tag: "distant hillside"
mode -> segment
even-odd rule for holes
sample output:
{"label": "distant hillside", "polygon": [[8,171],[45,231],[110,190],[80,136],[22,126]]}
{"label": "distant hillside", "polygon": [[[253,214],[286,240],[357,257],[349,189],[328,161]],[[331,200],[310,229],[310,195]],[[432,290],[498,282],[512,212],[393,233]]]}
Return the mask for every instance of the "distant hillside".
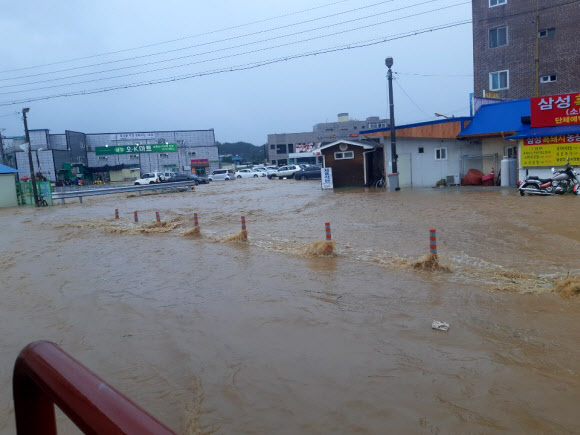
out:
{"label": "distant hillside", "polygon": [[257,146],[250,143],[245,142],[227,143],[221,143],[217,142],[219,155],[226,155],[230,154],[233,156],[237,156],[241,157],[245,161],[249,161],[253,163],[262,163],[264,159],[264,146]]}

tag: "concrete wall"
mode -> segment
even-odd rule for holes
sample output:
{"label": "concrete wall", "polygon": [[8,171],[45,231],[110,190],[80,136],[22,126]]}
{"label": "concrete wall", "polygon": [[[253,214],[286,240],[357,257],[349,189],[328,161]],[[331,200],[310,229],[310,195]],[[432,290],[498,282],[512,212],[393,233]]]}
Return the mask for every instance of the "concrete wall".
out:
{"label": "concrete wall", "polygon": [[[453,139],[411,138],[397,138],[397,153],[399,157],[399,163],[404,159],[410,159],[411,177],[411,187],[427,187],[434,186],[437,181],[450,175],[459,173],[462,177],[462,156],[467,155],[481,155],[481,144]],[[384,142],[388,173],[392,172],[391,167],[391,151],[389,138],[381,138]],[[435,149],[443,147],[447,149],[447,158],[443,160],[436,160],[435,155]],[[465,171],[470,168],[471,162],[464,161]],[[401,173],[400,178],[405,179],[409,175]],[[399,164],[399,172],[404,168],[403,164]],[[419,151],[421,147],[423,152]]]}
{"label": "concrete wall", "polygon": [[18,205],[17,198],[15,180],[15,174],[0,174],[0,207],[15,207]]}

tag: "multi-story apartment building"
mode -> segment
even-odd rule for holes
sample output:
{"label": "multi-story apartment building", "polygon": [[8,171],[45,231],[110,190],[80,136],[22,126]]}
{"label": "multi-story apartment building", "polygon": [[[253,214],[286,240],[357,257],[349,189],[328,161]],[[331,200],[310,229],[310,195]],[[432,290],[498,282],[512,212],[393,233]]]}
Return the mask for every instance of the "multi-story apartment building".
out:
{"label": "multi-story apartment building", "polygon": [[573,0],[472,0],[474,50],[474,91],[476,97],[493,95],[503,99],[519,99],[538,96],[580,91],[580,45],[576,43],[580,13],[580,2]]}
{"label": "multi-story apartment building", "polygon": [[349,118],[348,113],[339,113],[337,122],[331,122],[319,123],[313,126],[313,132],[272,134],[268,135],[268,150],[269,162],[274,165],[283,165],[291,163],[315,163],[320,162],[320,157],[315,156],[312,152],[317,147],[343,139],[356,140],[360,141],[359,132],[362,130],[385,128],[389,125],[389,120],[376,117],[369,117],[364,121],[354,120]]}

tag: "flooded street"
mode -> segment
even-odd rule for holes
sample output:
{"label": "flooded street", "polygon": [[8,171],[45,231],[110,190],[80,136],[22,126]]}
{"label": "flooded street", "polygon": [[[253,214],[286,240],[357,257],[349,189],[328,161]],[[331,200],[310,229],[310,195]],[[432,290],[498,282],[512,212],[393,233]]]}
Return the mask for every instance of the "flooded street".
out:
{"label": "flooded street", "polygon": [[[44,209],[0,209],[1,363],[0,432],[15,433],[10,376],[17,354],[29,341],[51,340],[178,433],[481,433],[508,432],[579,433],[578,408],[580,397],[579,297],[565,297],[553,291],[557,280],[580,275],[580,197],[521,197],[513,190],[455,188],[406,190],[396,193],[374,190],[322,191],[318,182],[286,180],[249,179],[200,185],[195,192],[94,197]],[[450,271],[416,271],[412,265],[429,252],[429,228],[437,228],[439,259]],[[336,254],[325,258],[311,254],[312,243],[324,239],[324,222],[330,221]],[[227,243],[226,238],[240,231],[240,215],[246,215],[248,243]],[[199,214],[200,236],[183,235],[193,227],[193,212]],[[450,323],[448,333],[430,329],[433,319]],[[156,209],[165,225],[154,226]],[[139,210],[139,224],[133,223],[133,210]],[[113,219],[117,207],[122,219]]]}

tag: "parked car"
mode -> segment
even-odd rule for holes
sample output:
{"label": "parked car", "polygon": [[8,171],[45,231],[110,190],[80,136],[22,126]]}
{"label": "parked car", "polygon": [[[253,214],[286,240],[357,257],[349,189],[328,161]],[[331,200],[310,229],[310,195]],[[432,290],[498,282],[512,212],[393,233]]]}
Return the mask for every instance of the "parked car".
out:
{"label": "parked car", "polygon": [[236,178],[257,178],[261,176],[259,172],[252,169],[241,169],[235,173]]}
{"label": "parked car", "polygon": [[194,174],[176,174],[164,182],[175,182],[190,181],[194,181],[196,186],[197,185],[202,183],[205,184],[209,183],[209,182],[206,178],[200,177]]}
{"label": "parked car", "polygon": [[256,167],[252,169],[260,173],[258,174],[262,177],[266,177],[268,173],[267,172],[266,168],[262,167]]}
{"label": "parked car", "polygon": [[235,174],[233,169],[220,169],[212,172],[212,174],[208,177],[209,181],[226,180],[235,180],[236,178]]}
{"label": "parked car", "polygon": [[317,165],[307,165],[300,170],[294,173],[294,178],[302,180],[309,179],[321,179],[321,166]]}
{"label": "parked car", "polygon": [[277,171],[270,174],[268,176],[269,179],[278,178],[289,178],[293,177],[294,173],[300,171],[302,166],[298,165],[286,165],[288,166],[283,166],[278,169]]}
{"label": "parked car", "polygon": [[264,169],[266,169],[266,175],[268,176],[274,173],[275,172],[277,172],[278,168],[277,166],[268,166]]}
{"label": "parked car", "polygon": [[152,173],[147,173],[142,175],[142,177],[136,180],[135,180],[134,184],[137,185],[145,185],[155,183],[159,183],[165,180],[165,174],[161,172],[150,172]]}
{"label": "parked car", "polygon": [[177,174],[174,172],[165,172],[163,173],[164,175],[164,179],[165,181],[170,179],[171,178]]}

